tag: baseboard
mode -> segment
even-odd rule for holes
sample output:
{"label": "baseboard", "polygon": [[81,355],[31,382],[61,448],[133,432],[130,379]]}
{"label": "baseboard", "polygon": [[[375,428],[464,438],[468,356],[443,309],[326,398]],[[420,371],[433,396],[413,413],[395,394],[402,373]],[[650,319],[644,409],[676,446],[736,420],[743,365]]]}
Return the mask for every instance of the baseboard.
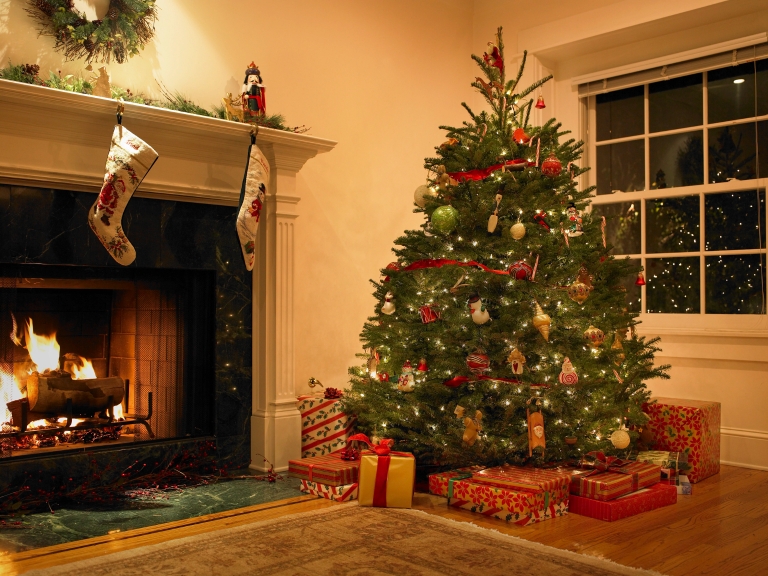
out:
{"label": "baseboard", "polygon": [[768,470],[768,432],[755,430],[721,427],[721,463],[723,464],[759,470]]}

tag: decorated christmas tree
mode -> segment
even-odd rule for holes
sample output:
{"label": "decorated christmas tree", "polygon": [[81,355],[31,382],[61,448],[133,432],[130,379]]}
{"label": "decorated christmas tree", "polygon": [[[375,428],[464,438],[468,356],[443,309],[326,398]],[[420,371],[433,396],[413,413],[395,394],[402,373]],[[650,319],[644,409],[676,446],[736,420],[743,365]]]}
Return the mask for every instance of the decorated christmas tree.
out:
{"label": "decorated christmas tree", "polygon": [[[616,453],[627,448],[646,419],[641,405],[650,398],[644,381],[665,376],[666,367],[653,367],[654,340],[647,341],[635,333],[635,315],[627,311],[622,283],[639,271],[626,260],[615,259],[605,240],[605,220],[592,218],[587,209],[592,188],[579,190],[577,177],[587,170],[578,165],[583,143],[568,139],[554,119],[537,128],[528,124],[536,91],[550,76],[527,87],[519,86],[526,58],[510,78],[504,60],[501,30],[483,57],[472,56],[484,75],[471,84],[484,96],[490,110],[477,113],[462,102],[470,118],[459,127],[442,126],[448,137],[425,162],[430,181],[415,192],[416,211],[426,215],[420,230],[408,230],[395,243],[396,261],[383,268],[381,281],[372,281],[379,304],[361,332],[366,364],[350,369],[352,384],[344,400],[346,412],[358,415],[358,429],[373,437],[394,439],[396,449],[414,452],[420,464],[455,465],[562,461],[595,450]],[[535,106],[545,106],[539,95]]]}

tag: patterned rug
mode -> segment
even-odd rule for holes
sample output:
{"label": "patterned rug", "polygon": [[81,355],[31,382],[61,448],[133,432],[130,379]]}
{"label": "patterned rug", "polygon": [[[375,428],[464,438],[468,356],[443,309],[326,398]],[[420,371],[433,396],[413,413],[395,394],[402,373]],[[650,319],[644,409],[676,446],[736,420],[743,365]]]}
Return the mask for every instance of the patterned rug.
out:
{"label": "patterned rug", "polygon": [[160,576],[235,576],[241,575],[322,576],[360,576],[389,575],[406,576],[481,575],[528,576],[532,574],[575,576],[657,575],[655,572],[625,567],[612,562],[557,549],[465,523],[445,519],[419,511],[360,507],[352,503],[175,540],[69,564],[46,570],[32,570],[27,576],[130,576],[149,574]]}

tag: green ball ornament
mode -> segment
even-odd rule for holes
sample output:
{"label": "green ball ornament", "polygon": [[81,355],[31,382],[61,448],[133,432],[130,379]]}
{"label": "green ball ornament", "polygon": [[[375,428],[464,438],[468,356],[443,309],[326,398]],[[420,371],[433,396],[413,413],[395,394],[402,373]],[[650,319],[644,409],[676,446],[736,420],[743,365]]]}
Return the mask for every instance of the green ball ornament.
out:
{"label": "green ball ornament", "polygon": [[453,231],[458,224],[459,218],[459,213],[455,208],[449,205],[445,205],[437,208],[432,214],[431,218],[432,228],[439,233],[447,234]]}

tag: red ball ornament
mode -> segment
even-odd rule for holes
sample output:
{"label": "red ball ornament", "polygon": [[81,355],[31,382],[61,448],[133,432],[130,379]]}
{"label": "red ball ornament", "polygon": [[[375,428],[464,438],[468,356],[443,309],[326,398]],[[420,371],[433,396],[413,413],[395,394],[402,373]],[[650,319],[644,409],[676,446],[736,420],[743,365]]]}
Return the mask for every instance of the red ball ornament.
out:
{"label": "red ball ornament", "polygon": [[516,143],[521,144],[527,144],[530,140],[530,135],[526,134],[523,128],[517,128],[513,133],[513,139]]}
{"label": "red ball ornament", "polygon": [[545,175],[551,177],[555,177],[561,174],[562,170],[562,164],[558,158],[556,157],[554,153],[551,153],[546,160],[542,163],[541,168],[541,172]]}
{"label": "red ball ornament", "polygon": [[380,382],[389,382],[390,380],[389,374],[386,372],[379,372],[377,376]]}
{"label": "red ball ornament", "polygon": [[440,319],[440,314],[439,310],[428,305],[423,305],[419,310],[420,316],[422,323],[427,324],[435,321]]}
{"label": "red ball ornament", "polygon": [[533,268],[529,264],[523,260],[519,260],[521,261],[514,262],[508,269],[510,276],[518,280],[530,280],[532,276],[533,272]]}
{"label": "red ball ornament", "polygon": [[476,351],[470,354],[469,354],[466,360],[466,365],[473,374],[479,375],[490,370],[490,360],[488,356],[480,351]]}

